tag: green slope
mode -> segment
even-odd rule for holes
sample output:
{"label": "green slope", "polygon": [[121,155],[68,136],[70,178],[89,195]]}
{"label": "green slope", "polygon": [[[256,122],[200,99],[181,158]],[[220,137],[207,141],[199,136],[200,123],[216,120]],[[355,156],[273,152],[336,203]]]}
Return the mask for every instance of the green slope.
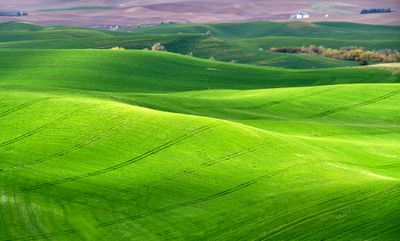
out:
{"label": "green slope", "polygon": [[400,126],[399,109],[400,93],[398,65],[380,67],[313,70],[292,70],[227,64],[171,54],[138,51],[79,50],[0,50],[0,196],[0,240],[298,240],[397,240],[399,231],[400,149]]}
{"label": "green slope", "polygon": [[287,36],[306,37],[319,38],[338,39],[347,40],[345,39],[362,40],[368,39],[373,40],[397,40],[399,36],[399,26],[381,26],[350,23],[326,22],[315,23],[297,22],[262,22],[236,23],[216,24],[172,25],[148,28],[144,28],[136,32],[149,34],[160,33],[166,34],[175,33],[194,33],[205,32],[210,29],[215,36],[228,39],[247,38],[256,38],[268,36]]}
{"label": "green slope", "polygon": [[209,61],[168,53],[158,53],[146,51],[79,50],[0,50],[0,59],[3,69],[0,73],[1,85],[36,85],[79,89],[123,92],[129,91],[167,92],[212,89],[247,89],[308,86],[313,85],[324,85],[346,83],[386,83],[399,82],[398,74],[394,75],[390,71],[376,69],[354,68],[309,70],[292,70],[258,67],[247,65],[235,65],[219,62]]}
{"label": "green slope", "polygon": [[[205,25],[169,25],[140,29],[130,32],[115,32],[99,30],[59,26],[47,27],[38,26],[25,23],[6,23],[0,24],[0,48],[53,49],[67,49],[110,48],[116,46],[120,46],[130,49],[142,49],[151,47],[155,42],[162,42],[170,52],[184,54],[193,53],[194,56],[207,59],[212,56],[216,59],[227,62],[234,60],[241,63],[301,69],[306,68],[326,68],[352,66],[358,64],[353,62],[325,58],[320,56],[271,53],[268,49],[272,47],[289,46],[299,46],[312,44],[335,48],[354,45],[368,49],[400,49],[399,32],[397,27],[358,25],[339,23],[335,24],[319,23],[315,24],[297,23],[286,23],[257,22],[253,23]],[[208,30],[212,30],[213,38],[202,35]]]}

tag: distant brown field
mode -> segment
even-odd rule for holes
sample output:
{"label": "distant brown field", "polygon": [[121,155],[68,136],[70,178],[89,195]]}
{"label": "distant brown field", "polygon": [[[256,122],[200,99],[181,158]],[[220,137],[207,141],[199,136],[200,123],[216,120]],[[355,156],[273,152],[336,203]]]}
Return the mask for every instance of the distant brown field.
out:
{"label": "distant brown field", "polygon": [[[78,1],[56,0],[50,2],[45,0],[15,1],[0,0],[0,10],[19,10],[28,12],[30,16],[16,18],[0,17],[0,21],[20,20],[43,24],[79,25],[84,26],[123,25],[130,25],[165,22],[194,23],[223,22],[233,22],[263,20],[282,21],[288,21],[289,16],[299,11],[307,11],[311,14],[311,18],[304,21],[346,21],[376,24],[400,24],[400,0],[369,0],[361,1],[357,0],[333,1],[303,0],[304,1],[290,0],[275,1],[271,0],[220,0],[216,1],[206,0],[186,0],[182,1],[176,0],[92,0]],[[360,15],[359,12],[365,8],[391,8],[397,11],[396,13],[384,14],[374,14]]]}

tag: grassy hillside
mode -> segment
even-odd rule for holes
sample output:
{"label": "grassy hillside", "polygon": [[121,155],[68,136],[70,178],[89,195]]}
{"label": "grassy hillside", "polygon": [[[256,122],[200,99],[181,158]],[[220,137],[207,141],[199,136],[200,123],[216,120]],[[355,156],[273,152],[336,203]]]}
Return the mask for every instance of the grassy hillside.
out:
{"label": "grassy hillside", "polygon": [[398,74],[394,75],[390,72],[385,70],[358,68],[328,69],[314,70],[289,70],[274,68],[257,67],[248,65],[234,65],[213,61],[209,61],[168,53],[161,54],[147,51],[78,50],[0,50],[0,59],[3,69],[0,73],[1,85],[27,85],[38,84],[43,86],[92,90],[123,92],[128,91],[167,92],[214,89],[246,89],[292,87],[349,83],[388,83],[399,82]]}
{"label": "grassy hillside", "polygon": [[[17,49],[80,49],[97,48],[101,49],[121,46],[130,49],[139,49],[150,48],[154,43],[159,42],[166,46],[168,51],[183,54],[193,53],[194,56],[207,59],[212,56],[218,60],[228,62],[234,60],[239,63],[300,69],[305,68],[327,68],[353,66],[358,64],[353,62],[325,58],[320,56],[304,55],[294,55],[269,52],[270,47],[297,46],[314,44],[334,48],[340,48],[346,46],[359,46],[368,49],[400,49],[399,32],[397,27],[355,25],[338,23],[334,24],[321,23],[313,24],[292,22],[288,23],[256,22],[257,23],[235,24],[200,25],[166,25],[159,27],[144,28],[129,32],[115,32],[90,29],[66,27],[44,27],[23,23],[6,23],[0,24],[0,48]],[[202,36],[207,30],[211,30],[213,37]]]}
{"label": "grassy hillside", "polygon": [[234,23],[218,24],[172,25],[149,28],[145,28],[137,31],[139,33],[145,33],[149,34],[160,33],[166,34],[175,33],[194,33],[205,32],[210,29],[215,36],[228,39],[247,38],[256,38],[268,36],[285,36],[308,37],[317,38],[340,39],[346,40],[347,39],[361,40],[365,39],[376,40],[397,40],[400,35],[399,30],[400,26],[387,26],[369,25],[350,23],[324,22],[317,23],[295,22],[251,22],[247,23]]}
{"label": "grassy hillside", "polygon": [[400,185],[400,126],[399,111],[400,91],[398,65],[379,67],[312,70],[293,70],[228,64],[172,54],[142,51],[76,50],[0,50],[0,150],[0,240],[263,240],[397,240],[400,229],[399,197]]}

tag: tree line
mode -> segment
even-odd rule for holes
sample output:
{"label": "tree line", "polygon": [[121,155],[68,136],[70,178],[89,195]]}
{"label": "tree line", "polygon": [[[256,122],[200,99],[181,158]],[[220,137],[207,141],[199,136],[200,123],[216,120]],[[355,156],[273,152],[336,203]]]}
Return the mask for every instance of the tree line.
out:
{"label": "tree line", "polygon": [[331,58],[338,59],[354,61],[360,62],[360,64],[365,65],[371,62],[378,63],[391,63],[400,62],[400,53],[396,50],[387,49],[370,51],[372,50],[364,50],[363,48],[351,46],[352,47],[344,47],[340,49],[324,48],[326,47],[320,46],[311,45],[307,47],[303,46],[301,47],[291,47],[271,48],[270,51],[274,52],[287,53],[298,54],[302,53],[319,55]]}
{"label": "tree line", "polygon": [[372,9],[364,9],[359,13],[361,14],[365,14],[380,13],[390,13],[394,11],[390,8],[374,8]]}

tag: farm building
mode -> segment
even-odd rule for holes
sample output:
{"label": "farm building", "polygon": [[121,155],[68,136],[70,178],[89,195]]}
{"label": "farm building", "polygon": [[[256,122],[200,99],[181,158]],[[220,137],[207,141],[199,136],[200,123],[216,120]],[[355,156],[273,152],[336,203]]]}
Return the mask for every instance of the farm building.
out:
{"label": "farm building", "polygon": [[310,14],[306,12],[302,11],[299,11],[297,14],[293,15],[290,16],[290,19],[306,19],[310,18]]}

